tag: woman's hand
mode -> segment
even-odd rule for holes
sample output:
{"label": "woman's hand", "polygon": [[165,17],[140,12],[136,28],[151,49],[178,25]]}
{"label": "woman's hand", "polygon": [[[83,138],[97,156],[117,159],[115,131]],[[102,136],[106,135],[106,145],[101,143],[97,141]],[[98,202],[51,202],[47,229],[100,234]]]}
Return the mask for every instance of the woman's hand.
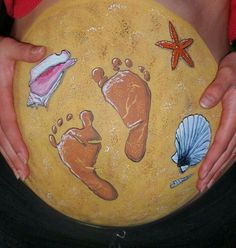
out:
{"label": "woman's hand", "polygon": [[223,107],[220,124],[217,131],[212,145],[209,150],[207,155],[202,164],[199,170],[199,178],[197,183],[197,187],[201,192],[210,187],[215,181],[224,171],[228,165],[232,164],[236,159],[236,51],[229,54],[221,61],[217,75],[215,79],[212,83],[206,90],[203,95],[200,101],[201,106],[205,108],[209,108],[213,107],[221,101],[222,101],[222,107]]}
{"label": "woman's hand", "polygon": [[23,61],[32,63],[38,61],[44,57],[46,50],[44,47],[18,42],[13,39],[4,37],[0,37],[0,106],[0,151],[5,158],[18,180],[19,179],[24,180],[28,177],[29,173],[29,169],[27,165],[28,157],[28,152],[25,143],[24,143],[17,124],[16,115],[14,110],[13,97],[13,83],[14,69],[16,61]]}

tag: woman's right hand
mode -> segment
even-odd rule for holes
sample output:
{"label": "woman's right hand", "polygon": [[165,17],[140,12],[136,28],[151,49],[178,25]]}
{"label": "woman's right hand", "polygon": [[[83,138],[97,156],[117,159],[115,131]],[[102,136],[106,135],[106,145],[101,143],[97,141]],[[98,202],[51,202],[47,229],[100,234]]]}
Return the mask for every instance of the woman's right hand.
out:
{"label": "woman's right hand", "polygon": [[6,160],[13,171],[17,179],[25,180],[28,176],[30,172],[27,164],[28,158],[28,153],[27,148],[23,140],[17,123],[13,100],[13,82],[14,70],[16,61],[23,61],[27,62],[32,63],[36,62],[40,60],[44,57],[46,52],[46,48],[41,46],[35,46],[31,44],[23,43],[17,41],[13,39],[6,37],[0,37],[0,151]]}

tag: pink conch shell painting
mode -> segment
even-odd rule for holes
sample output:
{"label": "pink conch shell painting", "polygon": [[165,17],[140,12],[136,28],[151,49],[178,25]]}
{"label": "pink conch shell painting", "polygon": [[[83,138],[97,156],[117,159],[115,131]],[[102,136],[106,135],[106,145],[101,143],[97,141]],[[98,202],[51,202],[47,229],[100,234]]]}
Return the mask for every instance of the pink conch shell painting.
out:
{"label": "pink conch shell painting", "polygon": [[27,104],[27,106],[31,107],[35,107],[42,106],[47,107],[49,100],[58,87],[62,83],[63,76],[66,70],[76,63],[77,59],[71,57],[70,52],[66,50],[62,50],[60,54],[53,54],[49,56],[42,61],[31,70],[30,75],[30,83],[29,81],[30,92]]}

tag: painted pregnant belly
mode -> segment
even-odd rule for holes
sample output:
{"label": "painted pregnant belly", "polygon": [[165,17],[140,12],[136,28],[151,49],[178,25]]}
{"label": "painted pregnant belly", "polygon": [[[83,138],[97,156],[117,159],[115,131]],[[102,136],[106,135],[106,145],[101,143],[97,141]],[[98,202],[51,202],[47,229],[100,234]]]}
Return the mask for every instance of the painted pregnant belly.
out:
{"label": "painted pregnant belly", "polygon": [[23,42],[46,45],[48,53],[46,57],[34,65],[23,63],[17,63],[14,87],[14,100],[19,126],[30,155],[29,165],[31,172],[29,179],[25,183],[43,200],[58,211],[81,222],[92,224],[110,226],[134,226],[157,220],[177,210],[199,194],[195,185],[198,175],[198,170],[210,146],[219,122],[221,110],[220,106],[207,111],[199,107],[199,98],[206,87],[215,77],[217,66],[209,50],[196,31],[186,22],[152,0],[133,1],[129,0],[106,1],[88,0],[60,0],[39,16],[25,35]]}

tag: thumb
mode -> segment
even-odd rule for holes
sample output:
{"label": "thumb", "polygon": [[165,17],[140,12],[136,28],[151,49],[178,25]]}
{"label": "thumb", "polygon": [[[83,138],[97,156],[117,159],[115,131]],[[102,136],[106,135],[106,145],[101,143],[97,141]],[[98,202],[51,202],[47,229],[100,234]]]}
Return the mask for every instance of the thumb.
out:
{"label": "thumb", "polygon": [[209,85],[202,95],[201,99],[200,100],[200,105],[204,108],[209,108],[213,107],[219,103],[222,99],[226,92],[232,85],[233,81],[235,80],[233,76],[232,69],[229,67],[221,67],[218,71],[216,77],[213,82]]}
{"label": "thumb", "polygon": [[9,58],[11,60],[18,61],[33,62],[31,63],[36,62],[44,57],[46,52],[46,48],[42,46],[38,46],[27,43],[19,42],[11,38],[5,37],[7,38],[2,38],[0,41],[0,50],[2,50],[2,54],[5,58]]}

